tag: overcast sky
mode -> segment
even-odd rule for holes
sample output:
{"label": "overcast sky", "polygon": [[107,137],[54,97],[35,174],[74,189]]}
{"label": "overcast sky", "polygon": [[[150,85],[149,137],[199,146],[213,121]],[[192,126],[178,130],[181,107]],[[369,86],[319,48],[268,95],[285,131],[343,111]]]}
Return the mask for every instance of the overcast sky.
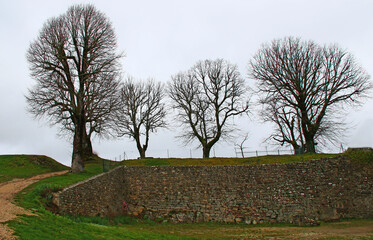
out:
{"label": "overcast sky", "polygon": [[[198,0],[178,1],[174,0],[154,1],[112,1],[108,0],[98,1],[40,1],[0,0],[0,132],[0,154],[41,154],[50,156],[65,164],[70,166],[72,146],[70,139],[57,136],[57,128],[49,126],[47,122],[34,120],[32,116],[26,112],[25,93],[35,82],[30,76],[25,55],[31,41],[35,40],[46,19],[65,13],[69,6],[79,3],[92,3],[112,21],[117,35],[119,49],[127,55],[122,61],[124,74],[144,79],[151,77],[159,81],[166,82],[170,80],[170,76],[180,71],[187,70],[199,60],[223,58],[237,65],[248,84],[253,85],[254,81],[247,77],[248,62],[262,44],[277,38],[288,36],[300,37],[305,40],[313,40],[322,45],[334,43],[349,51],[369,74],[373,74],[373,0],[319,0],[307,1],[295,0],[291,1],[269,0]],[[369,99],[362,107],[350,109],[347,118],[352,127],[346,132],[348,137],[342,141],[344,147],[351,146],[373,146],[373,100]],[[156,157],[178,156],[183,157],[201,157],[201,151],[196,150],[197,144],[185,146],[175,137],[180,129],[172,128],[158,133],[150,138],[149,155]],[[249,131],[249,138],[245,145],[248,151],[265,149],[268,144],[261,143],[271,132],[270,125],[261,123],[255,115],[255,107],[250,118],[237,119],[241,135]],[[133,158],[137,156],[135,144],[126,138],[111,140],[94,139],[93,148],[102,157],[113,159],[126,152],[127,157]],[[233,141],[239,141],[240,136],[228,142],[223,142],[216,146],[212,155],[221,156],[235,156]],[[328,151],[339,151],[336,147]],[[267,147],[275,150],[274,146]]]}

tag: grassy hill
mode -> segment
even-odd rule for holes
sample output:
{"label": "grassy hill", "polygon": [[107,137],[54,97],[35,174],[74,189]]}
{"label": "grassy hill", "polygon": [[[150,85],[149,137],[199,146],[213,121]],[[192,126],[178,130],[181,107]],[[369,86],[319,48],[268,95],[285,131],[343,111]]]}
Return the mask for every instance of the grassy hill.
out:
{"label": "grassy hill", "polygon": [[51,158],[46,156],[38,155],[0,155],[0,183],[3,182],[8,181],[15,178],[25,178],[44,173],[60,171],[69,169],[68,167],[63,165]]}

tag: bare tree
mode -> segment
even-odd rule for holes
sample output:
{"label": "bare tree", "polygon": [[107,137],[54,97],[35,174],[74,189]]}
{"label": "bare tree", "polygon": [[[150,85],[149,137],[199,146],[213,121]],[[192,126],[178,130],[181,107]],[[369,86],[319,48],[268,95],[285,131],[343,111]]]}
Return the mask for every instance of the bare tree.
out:
{"label": "bare tree", "polygon": [[119,73],[120,69],[119,62],[121,55],[116,53],[116,38],[111,24],[104,14],[100,12],[92,5],[76,5],[69,8],[66,13],[58,17],[49,19],[44,25],[37,39],[31,43],[27,53],[27,59],[30,65],[31,76],[36,80],[36,85],[30,89],[26,97],[29,106],[29,110],[34,116],[48,118],[50,123],[60,125],[62,130],[71,132],[73,136],[72,172],[80,172],[84,170],[84,160],[92,154],[91,135],[95,133],[102,136],[108,132],[110,125],[111,114],[118,104]]}
{"label": "bare tree", "polygon": [[[165,107],[163,102],[164,94],[164,86],[159,82],[157,83],[151,79],[146,82],[139,81],[135,82],[130,76],[123,85],[120,93],[121,99],[120,107],[116,119],[116,123],[119,135],[124,136],[125,135],[135,140],[141,158],[146,158],[145,154],[149,144],[149,138],[150,132],[155,132],[157,129],[166,127],[165,117],[166,115]],[[145,140],[141,141],[141,136],[144,136]]]}
{"label": "bare tree", "polygon": [[368,96],[368,92],[372,87],[369,76],[354,60],[352,55],[334,45],[322,47],[311,41],[306,42],[290,37],[273,41],[269,44],[263,45],[250,62],[249,70],[250,76],[257,80],[257,87],[261,97],[259,102],[265,106],[263,113],[264,120],[275,122],[276,132],[271,136],[278,142],[291,144],[295,150],[301,148],[306,152],[315,152],[315,145],[320,142],[328,140],[332,142],[338,137],[338,133],[340,121],[338,117],[344,104],[358,104],[360,99]]}
{"label": "bare tree", "polygon": [[248,112],[248,98],[246,95],[248,92],[243,80],[241,77],[236,65],[233,65],[228,62],[221,59],[200,61],[187,72],[182,72],[172,77],[172,81],[169,84],[169,95],[172,100],[173,107],[178,110],[177,119],[186,128],[182,137],[188,142],[198,139],[203,149],[203,158],[209,158],[211,148],[220,138],[229,134],[232,129],[229,125],[229,120],[234,116],[243,114]]}
{"label": "bare tree", "polygon": [[240,143],[239,144],[237,143],[234,144],[240,151],[242,158],[246,157],[244,155],[245,152],[243,151],[245,150],[244,143],[248,140],[248,136],[249,136],[247,132],[244,137]]}

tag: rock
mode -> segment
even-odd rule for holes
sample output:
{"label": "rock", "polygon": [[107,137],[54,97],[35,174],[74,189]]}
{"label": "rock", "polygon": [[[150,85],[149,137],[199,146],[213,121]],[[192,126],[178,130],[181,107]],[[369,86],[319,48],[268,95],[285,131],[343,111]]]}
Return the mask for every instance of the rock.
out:
{"label": "rock", "polygon": [[268,211],[266,214],[267,217],[270,217],[273,213],[273,211]]}
{"label": "rock", "polygon": [[252,223],[251,220],[247,219],[245,220],[245,224],[251,224]]}
{"label": "rock", "polygon": [[241,223],[242,222],[242,218],[238,217],[239,218],[235,218],[235,222],[237,223]]}
{"label": "rock", "polygon": [[58,194],[56,193],[52,193],[52,203],[56,206],[58,207],[59,205],[59,201]]}
{"label": "rock", "polygon": [[338,222],[340,220],[340,216],[336,208],[325,207],[318,210],[321,212],[319,218],[320,216],[320,220],[327,222]]}
{"label": "rock", "polygon": [[292,221],[291,223],[296,226],[302,226],[300,227],[309,226],[319,226],[320,224],[320,222],[319,222],[314,219],[307,217],[303,215],[295,215],[292,217]]}
{"label": "rock", "polygon": [[140,207],[136,210],[140,213],[142,213],[143,212],[145,208],[142,206]]}
{"label": "rock", "polygon": [[177,213],[176,216],[175,216],[178,222],[183,222],[187,221],[187,217],[185,213]]}
{"label": "rock", "polygon": [[132,213],[132,215],[136,217],[140,215],[141,213],[142,215],[142,211],[143,212],[145,208],[142,206],[141,206],[134,208],[134,211]]}

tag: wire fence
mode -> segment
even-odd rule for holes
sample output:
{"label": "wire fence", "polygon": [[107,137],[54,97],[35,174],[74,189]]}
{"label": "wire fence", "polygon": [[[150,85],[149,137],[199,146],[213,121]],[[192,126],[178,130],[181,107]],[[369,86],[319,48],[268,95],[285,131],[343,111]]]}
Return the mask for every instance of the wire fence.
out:
{"label": "wire fence", "polygon": [[[231,157],[242,158],[262,156],[269,155],[290,155],[295,153],[292,149],[268,149],[266,146],[264,150],[258,150],[248,151],[244,149],[237,148],[225,149],[212,147],[210,154],[210,157]],[[146,152],[147,156],[155,158],[202,158],[202,153],[201,149],[185,149],[180,150],[160,149],[150,149]],[[137,159],[139,158],[139,152],[132,150],[128,150],[114,157],[109,158],[114,162]]]}
{"label": "wire fence", "polygon": [[[157,158],[199,158],[203,155],[202,154],[199,149],[184,149],[180,150],[170,149],[149,149],[146,153],[147,156]],[[140,158],[139,157],[139,155],[138,151],[130,150],[127,151],[123,151],[123,153],[113,157],[109,158],[110,160],[115,161],[131,160]],[[216,156],[215,148],[210,151],[212,156]]]}
{"label": "wire fence", "polygon": [[281,149],[275,150],[264,150],[246,151],[240,151],[238,148],[235,153],[237,158],[240,157],[245,158],[250,157],[254,157],[272,155],[289,155],[294,154],[294,151],[292,150]]}

